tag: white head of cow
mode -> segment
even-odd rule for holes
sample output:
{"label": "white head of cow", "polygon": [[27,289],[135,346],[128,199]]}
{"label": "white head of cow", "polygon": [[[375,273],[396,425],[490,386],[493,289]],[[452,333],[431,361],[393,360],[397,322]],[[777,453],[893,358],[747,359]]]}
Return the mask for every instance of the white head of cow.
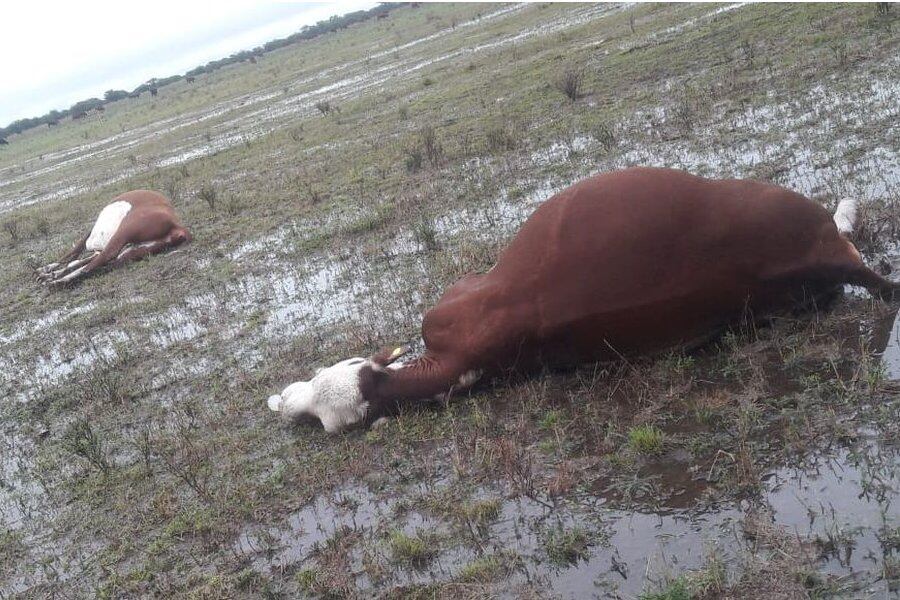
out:
{"label": "white head of cow", "polygon": [[288,420],[295,421],[304,416],[312,416],[318,418],[327,432],[333,433],[360,423],[365,419],[370,406],[363,396],[361,385],[360,371],[365,368],[381,370],[406,352],[407,348],[398,348],[385,357],[378,355],[368,359],[359,357],[347,359],[327,368],[320,369],[311,380],[297,382],[290,385],[279,395],[273,395],[268,398],[268,405],[271,410],[281,413]]}
{"label": "white head of cow", "polygon": [[281,394],[269,397],[268,404],[273,411],[280,412],[289,420],[294,421],[305,415],[317,417],[327,432],[335,432],[360,422],[364,419],[369,405],[363,399],[359,384],[359,370],[369,362],[363,358],[352,358],[340,362],[328,368],[320,369],[310,381],[302,381],[291,384]]}

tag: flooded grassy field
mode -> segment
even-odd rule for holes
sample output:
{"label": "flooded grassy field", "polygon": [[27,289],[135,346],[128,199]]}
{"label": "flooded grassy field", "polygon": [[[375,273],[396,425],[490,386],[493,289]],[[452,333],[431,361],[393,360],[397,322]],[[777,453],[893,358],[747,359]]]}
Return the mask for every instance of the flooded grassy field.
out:
{"label": "flooded grassy field", "polygon": [[[900,591],[900,329],[896,308],[853,289],[816,310],[734,330],[701,351],[495,382],[445,404],[424,405],[372,430],[328,436],[320,428],[288,427],[269,413],[264,398],[329,363],[401,341],[420,348],[421,315],[460,275],[490,268],[498,251],[539,204],[580,177],[630,165],[678,166],[705,175],[761,178],[793,188],[832,208],[842,197],[860,198],[865,208],[858,244],[870,264],[900,270],[900,9],[879,5],[734,5],[713,5],[430,5],[397,7],[389,15],[160,90],[158,97],[120,100],[100,115],[27,132],[0,148],[0,567],[0,597],[643,598],[887,598]],[[169,194],[195,238],[190,246],[53,291],[33,282],[32,270],[66,251],[116,193],[148,187]]]}

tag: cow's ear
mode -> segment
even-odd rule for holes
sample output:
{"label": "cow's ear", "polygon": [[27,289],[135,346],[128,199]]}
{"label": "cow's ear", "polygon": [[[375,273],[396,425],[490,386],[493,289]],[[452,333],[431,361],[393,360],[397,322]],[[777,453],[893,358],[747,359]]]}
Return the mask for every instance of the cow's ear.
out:
{"label": "cow's ear", "polygon": [[365,422],[367,426],[386,414],[386,410],[387,403],[379,391],[383,383],[390,375],[390,370],[376,363],[372,362],[363,366],[358,373],[359,380],[358,382],[360,394],[367,407]]}

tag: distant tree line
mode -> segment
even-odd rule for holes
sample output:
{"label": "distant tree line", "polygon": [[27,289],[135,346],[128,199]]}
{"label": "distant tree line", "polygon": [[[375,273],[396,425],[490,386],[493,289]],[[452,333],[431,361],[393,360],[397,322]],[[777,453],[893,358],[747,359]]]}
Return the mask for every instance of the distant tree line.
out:
{"label": "distant tree line", "polygon": [[394,8],[403,4],[383,3],[371,9],[357,11],[340,16],[332,16],[327,20],[311,25],[304,26],[300,31],[287,37],[270,41],[253,49],[233,54],[229,57],[213,61],[188,71],[186,75],[193,76],[212,72],[230,64],[245,61],[255,61],[256,57],[268,52],[319,36],[328,33],[344,29],[355,23],[385,15]]}
{"label": "distant tree line", "polygon": [[340,16],[334,16],[310,26],[305,26],[298,32],[287,37],[270,41],[251,50],[238,52],[226,58],[212,61],[188,71],[185,75],[175,75],[160,79],[153,79],[140,85],[130,92],[123,90],[107,90],[102,98],[91,98],[77,102],[67,109],[50,111],[41,117],[19,119],[0,129],[0,139],[16,134],[41,125],[55,126],[62,119],[68,117],[75,119],[83,118],[91,111],[104,111],[104,105],[130,97],[137,97],[146,91],[155,96],[158,89],[181,79],[186,79],[192,82],[197,75],[210,73],[227,65],[246,61],[253,62],[262,54],[328,33],[344,29],[353,24],[373,18],[381,18],[393,9],[406,3],[383,3],[371,9],[357,11]]}

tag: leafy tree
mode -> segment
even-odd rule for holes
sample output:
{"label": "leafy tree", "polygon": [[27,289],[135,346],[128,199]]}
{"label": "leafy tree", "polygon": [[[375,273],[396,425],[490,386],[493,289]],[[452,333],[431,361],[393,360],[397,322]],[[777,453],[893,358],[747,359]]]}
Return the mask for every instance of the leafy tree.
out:
{"label": "leafy tree", "polygon": [[128,92],[124,90],[107,90],[104,95],[104,102],[109,103],[114,102],[125,98],[128,96]]}

